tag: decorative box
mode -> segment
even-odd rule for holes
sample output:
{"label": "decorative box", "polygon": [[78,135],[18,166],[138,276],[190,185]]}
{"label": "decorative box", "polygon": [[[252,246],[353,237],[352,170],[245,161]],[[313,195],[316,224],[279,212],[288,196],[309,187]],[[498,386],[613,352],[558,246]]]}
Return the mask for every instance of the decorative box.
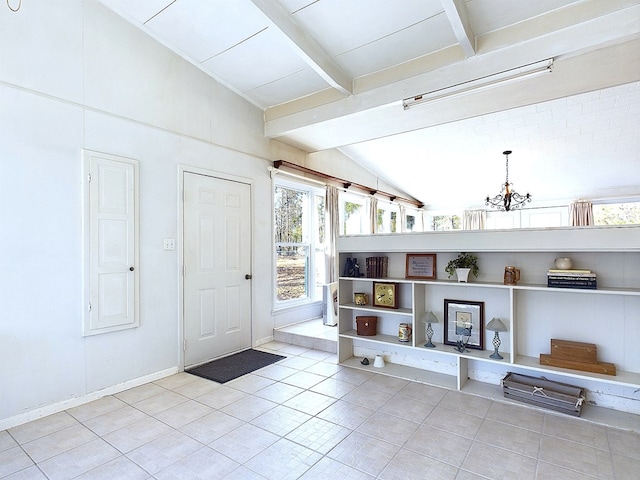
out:
{"label": "decorative box", "polygon": [[510,399],[553,410],[575,416],[580,416],[585,397],[583,388],[548,380],[544,377],[538,378],[510,372],[502,379],[502,384],[504,397]]}
{"label": "decorative box", "polygon": [[377,326],[378,316],[356,316],[356,329],[357,335],[366,336],[375,336],[377,333]]}

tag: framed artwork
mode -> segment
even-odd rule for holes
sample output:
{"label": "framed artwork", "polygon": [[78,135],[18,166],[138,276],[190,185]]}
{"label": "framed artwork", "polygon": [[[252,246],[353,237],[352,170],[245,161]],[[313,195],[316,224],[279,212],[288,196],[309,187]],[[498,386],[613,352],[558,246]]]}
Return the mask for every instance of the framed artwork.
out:
{"label": "framed artwork", "polygon": [[437,271],[436,268],[436,254],[422,253],[417,254],[406,254],[406,269],[405,278],[412,279],[435,279]]}
{"label": "framed artwork", "polygon": [[444,344],[452,345],[460,352],[464,352],[466,348],[484,350],[484,302],[444,299]]}

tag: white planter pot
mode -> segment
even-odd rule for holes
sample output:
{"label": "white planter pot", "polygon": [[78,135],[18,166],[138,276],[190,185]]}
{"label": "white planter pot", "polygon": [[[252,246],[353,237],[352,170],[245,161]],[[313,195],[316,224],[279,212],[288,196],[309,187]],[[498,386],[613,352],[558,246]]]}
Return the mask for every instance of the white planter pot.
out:
{"label": "white planter pot", "polygon": [[471,270],[470,268],[457,268],[456,271],[458,282],[468,282],[468,277]]}

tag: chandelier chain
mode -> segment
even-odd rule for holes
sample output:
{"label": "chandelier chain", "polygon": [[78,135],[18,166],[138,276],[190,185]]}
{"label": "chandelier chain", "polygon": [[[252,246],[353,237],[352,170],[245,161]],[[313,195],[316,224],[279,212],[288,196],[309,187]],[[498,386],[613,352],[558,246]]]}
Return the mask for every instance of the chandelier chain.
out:
{"label": "chandelier chain", "polygon": [[11,0],[6,0],[7,5],[9,9],[13,12],[16,12],[20,10],[22,2],[22,0],[18,0],[17,2],[17,6],[14,8],[11,4]]}

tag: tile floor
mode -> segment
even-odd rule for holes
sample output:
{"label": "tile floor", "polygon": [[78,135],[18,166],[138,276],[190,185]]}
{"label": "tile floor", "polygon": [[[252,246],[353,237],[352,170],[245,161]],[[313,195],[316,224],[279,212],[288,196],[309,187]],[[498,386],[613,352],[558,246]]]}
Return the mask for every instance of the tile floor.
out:
{"label": "tile floor", "polygon": [[336,355],[273,341],[261,348],[287,355],[286,359],[224,385],[182,373],[0,432],[0,479],[200,479],[277,480],[294,479],[348,480],[477,479],[637,479],[640,471],[640,435],[556,413],[547,412],[336,365]]}

